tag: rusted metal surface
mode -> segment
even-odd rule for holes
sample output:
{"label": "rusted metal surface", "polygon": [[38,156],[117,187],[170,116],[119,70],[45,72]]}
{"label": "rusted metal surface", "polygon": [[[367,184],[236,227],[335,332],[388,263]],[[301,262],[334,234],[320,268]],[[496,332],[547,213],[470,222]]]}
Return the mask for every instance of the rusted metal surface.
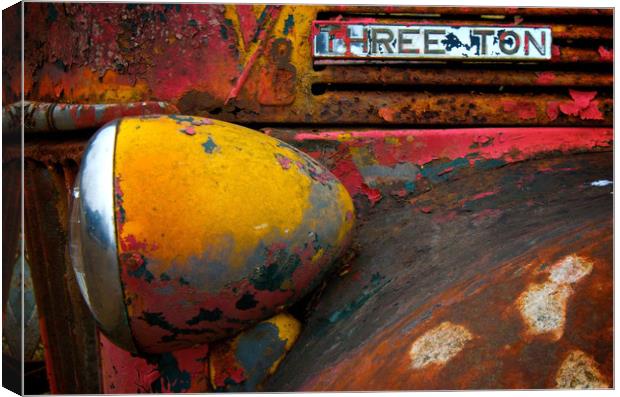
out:
{"label": "rusted metal surface", "polygon": [[24,133],[42,132],[70,131],[96,128],[118,118],[131,116],[179,113],[175,106],[162,102],[147,102],[112,104],[64,104],[31,102],[27,101],[23,103],[18,102],[4,107],[2,115],[3,132],[20,132],[22,123],[21,116],[22,105],[24,112]]}
{"label": "rusted metal surface", "polygon": [[[3,289],[2,300],[2,311],[4,313],[9,291],[9,283],[12,278],[13,266],[17,260],[21,251],[19,247],[21,219],[21,187],[22,183],[21,172],[21,164],[18,158],[14,160],[3,162],[2,183],[2,213],[4,214],[2,220],[2,234],[3,238],[2,253],[2,261],[3,265],[2,270]],[[3,145],[3,157],[6,157],[5,145]]]}
{"label": "rusted metal surface", "polygon": [[476,15],[523,16],[544,16],[554,18],[566,16],[613,16],[613,8],[608,8],[593,9],[589,8],[579,8],[557,7],[553,8],[537,7],[446,7],[437,6],[435,7],[405,6],[389,6],[381,7],[378,11],[377,7],[367,6],[343,6],[332,7],[333,12],[355,12],[369,14],[393,14],[391,15],[408,14],[421,15],[426,14],[444,16]]}
{"label": "rusted metal surface", "polygon": [[610,87],[613,83],[613,75],[601,73],[582,72],[511,70],[488,70],[482,71],[474,69],[456,69],[449,66],[433,69],[425,68],[408,69],[404,68],[374,67],[361,65],[359,66],[340,66],[328,67],[317,73],[316,82],[320,84],[346,84],[357,85],[358,89],[360,85],[406,85],[412,87],[441,85],[475,87],[545,86],[556,87]]}
{"label": "rusted metal surface", "polygon": [[[562,112],[549,111],[550,107],[555,110],[559,104],[576,103],[569,93],[557,95],[547,94],[525,94],[467,93],[406,92],[373,90],[371,91],[346,91],[328,92],[309,99],[314,105],[298,110],[292,108],[287,120],[291,123],[333,123],[335,119],[342,124],[402,124],[431,126],[442,125],[463,125],[478,126],[492,123],[504,125],[597,125],[606,126],[611,125],[613,113],[613,100],[605,94],[597,94],[585,104],[585,108],[591,108],[592,112],[574,114]],[[276,115],[279,110],[271,108],[259,109],[258,105],[248,104],[246,108],[240,110],[232,107],[219,108],[218,115],[227,118],[234,113],[236,119],[246,122],[258,122]],[[187,113],[214,113],[215,109],[203,107],[204,102],[198,100],[190,104],[180,103],[181,110]],[[260,109],[262,117],[254,116]]]}
{"label": "rusted metal surface", "polygon": [[[38,102],[93,105],[163,100],[183,112],[258,126],[311,154],[341,178],[355,199],[361,222],[355,248],[348,253],[341,271],[310,302],[301,339],[265,389],[283,391],[314,389],[347,390],[611,386],[611,204],[610,195],[612,132],[613,9],[304,6],[145,4],[26,3],[25,99]],[[55,391],[97,393],[93,326],[68,269],[65,248],[67,195],[85,142],[93,130],[78,133],[70,140],[28,141],[25,150],[29,165],[27,210],[35,289],[47,298],[37,298],[44,315],[42,333],[46,340],[50,377]],[[361,64],[342,66],[335,61],[312,62],[309,39],[312,20],[357,17],[448,24],[458,21],[479,24],[550,25],[555,36],[551,62],[532,64]],[[153,370],[157,364],[117,351],[103,365],[103,390],[153,391],[188,385]],[[19,54],[3,50],[3,98],[7,104],[19,101]],[[208,383],[197,348],[187,350],[187,363],[177,355],[177,375],[189,371],[192,386]],[[417,127],[466,127],[502,126],[479,134],[412,131]],[[5,25],[4,37],[19,37],[17,17]],[[122,377],[119,367],[141,370]],[[19,159],[19,151],[8,151],[4,159]],[[535,319],[541,313],[554,321],[541,323]],[[568,131],[542,128],[567,126]],[[543,305],[531,305],[541,295]]]}
{"label": "rusted metal surface", "polygon": [[522,162],[448,182],[409,202],[391,198],[377,205],[360,223],[356,236],[357,257],[348,268],[330,280],[295,347],[272,379],[267,382],[266,390],[378,390],[612,387],[612,185],[604,183],[612,178],[612,153],[600,153],[558,157]]}
{"label": "rusted metal surface", "polygon": [[[613,56],[610,9],[490,9],[462,8],[419,8],[312,6],[193,5],[64,4],[28,3],[27,10],[26,76],[25,87],[26,100],[89,104],[140,101],[164,101],[178,107],[182,113],[208,116],[239,123],[382,124],[387,120],[377,116],[377,109],[386,106],[392,108],[404,103],[411,108],[394,119],[396,123],[410,125],[453,124],[466,125],[611,125],[611,87]],[[450,75],[458,76],[463,69],[463,77],[432,77],[433,70],[439,76],[446,65],[408,64],[409,69],[384,63],[372,72],[373,65],[364,64],[359,74],[369,72],[376,81],[394,81],[402,92],[383,92],[375,88],[359,92],[360,87],[335,94],[315,95],[313,85],[324,82],[324,72],[314,70],[309,40],[313,20],[361,18],[386,19],[393,23],[425,21],[441,24],[461,23],[506,24],[511,26],[549,25],[555,34],[551,61],[532,65],[510,64],[511,71],[502,76],[496,65],[470,64],[459,67],[449,65]],[[544,117],[550,102],[571,100],[567,89],[597,86],[601,117]],[[424,69],[436,100],[454,99],[466,110],[460,111],[437,104],[413,85],[403,82],[403,70]],[[534,102],[538,115],[525,120],[500,109],[505,101]],[[468,88],[468,80],[476,86],[497,87],[493,94]],[[585,64],[597,74],[583,77]],[[333,84],[351,84],[350,77]],[[562,93],[550,88],[557,86],[567,87]],[[488,84],[475,83],[486,76]],[[334,65],[338,60],[317,61]],[[502,19],[483,16],[504,15]],[[16,61],[8,56],[8,65]]]}
{"label": "rusted metal surface", "polygon": [[15,102],[22,99],[21,94],[21,84],[22,80],[21,71],[21,50],[22,36],[21,31],[22,9],[22,3],[18,3],[3,10],[2,15],[3,24],[2,29],[2,78],[3,82],[2,87],[2,100],[3,104]]}
{"label": "rusted metal surface", "polygon": [[32,272],[32,277],[46,357],[46,364],[52,393],[91,393],[99,391],[98,361],[96,348],[95,325],[80,295],[74,275],[70,265],[67,251],[66,228],[69,191],[77,170],[77,164],[69,162],[48,166],[28,158],[25,167],[25,239]]}
{"label": "rusted metal surface", "polygon": [[365,208],[374,205],[384,197],[394,197],[402,199],[432,190],[434,185],[484,170],[499,168],[511,163],[527,160],[554,153],[568,154],[595,151],[611,151],[613,146],[613,130],[606,128],[483,128],[479,129],[337,131],[314,131],[265,129],[266,133],[294,143],[324,164],[342,181],[356,201],[357,207]]}

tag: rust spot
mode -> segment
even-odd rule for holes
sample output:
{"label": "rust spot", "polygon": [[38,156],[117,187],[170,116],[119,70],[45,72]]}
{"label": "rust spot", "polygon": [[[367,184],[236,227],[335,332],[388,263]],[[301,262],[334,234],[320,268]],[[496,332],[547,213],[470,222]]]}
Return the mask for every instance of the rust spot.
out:
{"label": "rust spot", "polygon": [[556,388],[569,389],[609,388],[609,385],[597,368],[597,363],[592,358],[582,351],[578,350],[571,351],[563,362],[556,376]]}
{"label": "rust spot", "polygon": [[384,120],[389,122],[393,122],[394,120],[395,110],[385,107],[378,109],[378,113],[380,117]]}
{"label": "rust spot", "polygon": [[438,364],[443,365],[455,356],[464,348],[466,343],[471,340],[473,336],[468,329],[463,326],[446,321],[442,323],[438,326],[428,331],[413,342],[409,353],[412,363],[412,367],[416,369],[420,369],[432,364]]}
{"label": "rust spot", "polygon": [[536,118],[537,114],[537,108],[535,103],[522,101],[503,101],[502,105],[504,112],[516,113],[519,119],[525,120],[532,119]]}

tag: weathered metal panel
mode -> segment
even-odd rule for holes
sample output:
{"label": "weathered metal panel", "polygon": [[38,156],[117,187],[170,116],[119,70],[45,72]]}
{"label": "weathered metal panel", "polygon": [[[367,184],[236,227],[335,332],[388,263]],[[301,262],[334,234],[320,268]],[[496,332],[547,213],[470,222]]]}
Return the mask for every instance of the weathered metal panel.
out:
{"label": "weathered metal panel", "polygon": [[469,129],[411,130],[321,131],[266,129],[266,133],[293,142],[329,168],[343,183],[362,208],[373,205],[385,197],[396,197],[400,199],[430,191],[435,184],[458,178],[463,174],[471,174],[485,170],[502,167],[507,164],[559,153],[566,154],[594,151],[610,151],[613,146],[613,129],[604,128],[473,128]]}
{"label": "weathered metal panel", "polygon": [[545,71],[523,70],[480,70],[477,66],[470,69],[458,69],[451,67],[436,69],[419,67],[414,69],[402,68],[376,67],[364,65],[357,66],[339,66],[327,67],[321,71],[317,72],[316,84],[339,84],[343,86],[354,85],[359,90],[365,85],[370,89],[374,88],[379,89],[383,86],[398,85],[413,88],[423,86],[430,88],[437,85],[454,86],[461,86],[471,88],[478,88],[502,86],[553,87],[610,87],[613,83],[613,76],[609,74],[587,72]]}
{"label": "weathered metal panel", "polygon": [[549,158],[517,163],[446,182],[414,200],[386,199],[373,208],[358,228],[354,244],[356,256],[343,271],[328,282],[297,343],[272,379],[267,382],[266,390],[382,390],[613,387],[612,260],[612,184],[612,156],[611,152]]}
{"label": "weathered metal panel", "polygon": [[[610,10],[596,9],[496,9],[486,16],[487,9],[465,8],[395,8],[342,7],[336,6],[169,5],[79,4],[46,4],[28,3],[27,7],[26,98],[30,100],[70,103],[119,103],[133,101],[165,101],[178,107],[182,113],[202,115],[240,123],[381,124],[386,121],[376,115],[377,108],[405,103],[410,109],[395,119],[397,123],[411,125],[453,124],[468,125],[508,125],[512,124],[545,125],[611,125],[611,85],[613,57]],[[322,83],[322,73],[311,63],[311,24],[315,19],[352,20],[361,16],[367,20],[386,20],[392,23],[417,23],[452,24],[465,15],[467,24],[504,24],[515,28],[528,25],[549,25],[557,39],[551,50],[551,62],[540,64],[479,64],[479,76],[473,75],[471,65],[463,66],[470,77],[462,77],[460,85],[451,85],[455,77],[430,78],[427,84],[442,84],[433,87],[433,95],[438,101],[455,97],[463,112],[433,102],[418,87],[404,82],[395,93],[357,87],[331,95],[329,84],[325,95],[316,92],[315,83]],[[598,86],[597,105],[592,116],[564,115],[547,117],[547,108],[556,102],[571,101],[570,88]],[[512,101],[535,103],[537,116],[525,119],[510,111],[503,112],[500,104]],[[371,73],[386,82],[402,80],[402,65],[380,64],[387,69]],[[486,83],[477,83],[495,89],[470,92],[466,85],[470,78],[479,81],[485,77]],[[446,65],[425,63],[423,68],[442,71]],[[584,64],[597,75],[582,78]],[[338,64],[338,60],[323,60],[316,63]],[[566,90],[544,89],[562,85]],[[371,66],[363,64],[366,72]]]}
{"label": "weathered metal panel", "polygon": [[[275,390],[319,389],[364,390],[395,388],[511,388],[569,386],[611,386],[611,214],[609,153],[573,154],[612,150],[611,128],[574,129],[578,126],[610,127],[613,122],[612,76],[613,54],[613,9],[304,6],[145,4],[26,3],[26,100],[79,105],[164,101],[186,113],[263,126],[303,126],[297,130],[265,129],[267,133],[287,139],[328,166],[349,188],[362,215],[357,247],[344,258],[344,267],[325,289],[325,294],[311,299],[318,309],[306,308],[308,329],[267,388]],[[42,141],[28,146],[27,238],[32,235],[34,285],[44,315],[43,328],[54,391],[97,393],[94,329],[68,268],[65,249],[67,196],[84,143],[92,131],[81,131],[72,140]],[[550,25],[554,36],[551,62],[543,64],[422,64],[407,68],[395,63],[339,65],[334,61],[311,62],[310,27],[316,19],[350,19],[359,17],[394,23],[409,21],[449,24],[456,19],[475,24]],[[147,390],[157,378],[162,391],[173,384],[134,357],[110,355],[110,360],[154,378],[117,377],[117,390],[134,390],[135,380]],[[3,97],[8,104],[19,100],[18,55],[3,50]],[[412,131],[413,127],[487,126],[535,128],[468,132]],[[549,314],[554,321],[541,326],[530,313]],[[531,306],[532,297],[544,297],[542,306]],[[6,25],[10,35],[18,34],[18,24]],[[207,381],[197,371],[195,386]],[[311,129],[320,124],[328,126],[317,133]],[[539,127],[569,126],[566,130]]]}

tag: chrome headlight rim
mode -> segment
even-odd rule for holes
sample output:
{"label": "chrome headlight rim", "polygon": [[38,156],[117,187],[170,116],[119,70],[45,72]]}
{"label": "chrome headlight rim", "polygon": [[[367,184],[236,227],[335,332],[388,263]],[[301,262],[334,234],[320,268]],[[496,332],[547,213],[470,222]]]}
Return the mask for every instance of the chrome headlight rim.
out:
{"label": "chrome headlight rim", "polygon": [[72,265],[81,293],[100,329],[110,340],[127,351],[138,352],[132,335],[121,282],[118,256],[114,196],[114,155],[117,135],[120,119],[106,124],[97,131],[89,141],[84,152],[80,169],[76,178],[73,190],[69,224],[69,247]]}

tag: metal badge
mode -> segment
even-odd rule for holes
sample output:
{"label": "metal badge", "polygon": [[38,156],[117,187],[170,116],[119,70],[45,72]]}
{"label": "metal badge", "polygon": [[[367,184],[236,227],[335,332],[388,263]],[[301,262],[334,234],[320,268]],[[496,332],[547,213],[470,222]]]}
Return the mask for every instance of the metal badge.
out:
{"label": "metal badge", "polygon": [[551,29],[547,27],[497,26],[459,26],[408,24],[373,24],[350,22],[315,21],[312,30],[313,56],[317,58],[341,58],[348,59],[357,58],[445,60],[551,60],[551,46],[552,42]]}

